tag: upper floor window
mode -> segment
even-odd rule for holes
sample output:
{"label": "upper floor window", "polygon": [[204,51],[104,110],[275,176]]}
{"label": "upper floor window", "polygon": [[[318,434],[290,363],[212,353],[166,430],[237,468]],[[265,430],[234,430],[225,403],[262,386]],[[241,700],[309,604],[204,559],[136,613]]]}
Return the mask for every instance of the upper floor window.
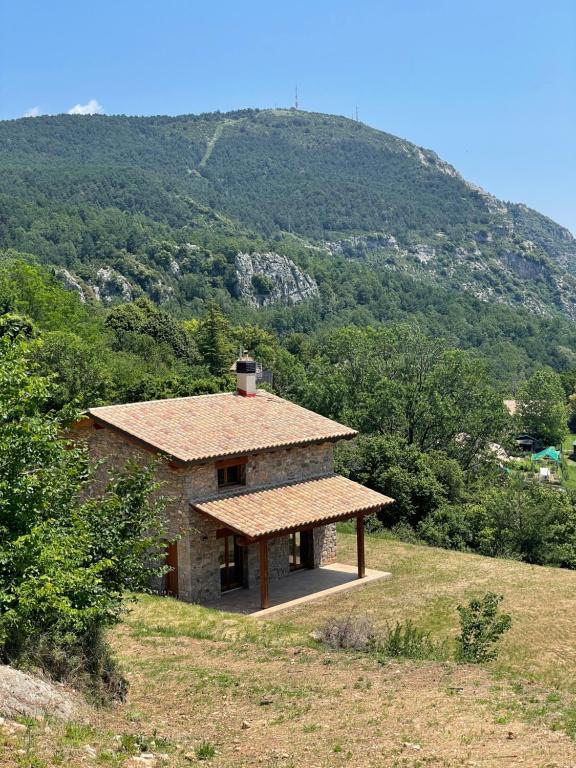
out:
{"label": "upper floor window", "polygon": [[216,463],[217,472],[218,488],[225,488],[237,486],[242,486],[246,485],[246,467],[247,459],[233,459],[225,461],[221,461]]}

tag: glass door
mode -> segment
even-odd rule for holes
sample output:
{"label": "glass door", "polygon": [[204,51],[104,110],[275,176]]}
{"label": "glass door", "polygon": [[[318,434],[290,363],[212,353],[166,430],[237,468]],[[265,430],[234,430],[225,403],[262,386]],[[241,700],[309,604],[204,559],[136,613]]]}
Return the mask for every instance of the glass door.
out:
{"label": "glass door", "polygon": [[299,570],[304,567],[302,562],[301,539],[301,531],[297,531],[289,534],[289,567],[291,571]]}
{"label": "glass door", "polygon": [[289,565],[290,571],[294,571],[306,568],[310,569],[314,567],[313,544],[313,530],[306,530],[304,531],[297,531],[289,534]]}
{"label": "glass door", "polygon": [[233,535],[227,535],[220,538],[220,553],[219,557],[220,569],[221,591],[225,591],[241,587],[243,586],[243,564],[242,559],[243,549],[238,545],[237,536]]}

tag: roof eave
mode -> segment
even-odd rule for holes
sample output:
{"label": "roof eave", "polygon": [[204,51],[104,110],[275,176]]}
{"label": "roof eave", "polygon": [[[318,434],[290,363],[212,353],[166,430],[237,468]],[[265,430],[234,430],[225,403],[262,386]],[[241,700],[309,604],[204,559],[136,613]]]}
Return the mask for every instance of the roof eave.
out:
{"label": "roof eave", "polygon": [[[361,515],[378,511],[384,507],[394,502],[391,498],[389,501],[356,509],[339,514],[335,516],[323,518],[317,520],[297,524],[293,526],[288,526],[266,531],[262,533],[248,533],[235,526],[228,523],[225,526],[238,535],[243,537],[246,543],[254,543],[259,541],[271,539],[298,531],[320,527]],[[190,505],[193,509],[209,518],[214,522],[217,522],[224,526],[224,522],[192,503]]]}

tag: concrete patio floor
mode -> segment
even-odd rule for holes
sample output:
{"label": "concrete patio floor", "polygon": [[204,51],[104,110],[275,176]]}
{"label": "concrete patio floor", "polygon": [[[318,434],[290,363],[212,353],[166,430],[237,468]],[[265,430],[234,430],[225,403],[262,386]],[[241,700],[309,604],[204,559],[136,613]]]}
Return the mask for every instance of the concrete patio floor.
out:
{"label": "concrete patio floor", "polygon": [[223,611],[248,615],[258,618],[265,618],[275,613],[342,592],[364,587],[379,581],[391,578],[391,573],[368,569],[364,578],[358,580],[356,566],[337,563],[311,570],[302,570],[291,573],[288,577],[270,582],[269,589],[270,608],[260,609],[260,589],[238,589],[225,593],[219,600],[206,603],[207,607],[215,608]]}

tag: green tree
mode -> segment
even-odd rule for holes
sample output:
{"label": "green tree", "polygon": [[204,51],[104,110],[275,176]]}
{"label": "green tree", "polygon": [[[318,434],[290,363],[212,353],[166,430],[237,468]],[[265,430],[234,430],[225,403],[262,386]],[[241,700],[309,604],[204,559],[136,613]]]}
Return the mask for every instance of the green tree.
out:
{"label": "green tree", "polygon": [[534,564],[576,568],[576,499],[573,492],[560,493],[555,489],[535,483],[528,484],[521,478],[504,479],[499,482],[482,487],[477,486],[470,495],[475,500],[457,504],[442,504],[421,522],[418,530],[422,538],[434,545],[460,549],[471,549],[488,556],[516,558]]}
{"label": "green tree", "polygon": [[149,336],[158,344],[165,344],[171,349],[176,357],[188,362],[193,362],[196,357],[196,351],[191,337],[180,323],[167,313],[159,309],[148,298],[140,298],[133,302],[120,305],[112,310],[106,319],[106,326],[115,331],[121,346],[126,339],[134,336],[145,335]]}
{"label": "green tree", "polygon": [[465,467],[469,467],[492,441],[500,442],[506,432],[509,421],[500,395],[491,383],[487,369],[478,357],[466,351],[447,348],[443,342],[429,338],[414,328],[404,325],[378,329],[343,328],[320,338],[318,353],[308,366],[313,373],[303,394],[304,403],[329,416],[340,419],[355,426],[362,432],[374,434],[397,434],[420,451],[440,450],[457,459]]}
{"label": "green tree", "polygon": [[73,333],[63,330],[44,333],[36,355],[40,371],[46,375],[54,375],[54,381],[45,405],[49,408],[60,409],[73,402],[80,408],[84,408],[101,404],[107,400],[112,390],[112,361],[100,345],[97,346]]}
{"label": "green tree", "polygon": [[352,443],[341,446],[337,453],[337,469],[348,477],[393,498],[395,504],[385,507],[378,516],[387,527],[404,521],[414,526],[421,520],[432,513],[441,505],[447,502],[457,502],[462,498],[464,491],[464,473],[458,462],[439,452],[422,453],[415,445],[408,445],[402,437],[377,435],[360,437]]}
{"label": "green tree", "polygon": [[504,633],[509,630],[512,624],[512,618],[509,614],[500,612],[499,605],[504,597],[488,591],[483,597],[470,600],[468,604],[457,606],[459,616],[461,632],[456,639],[456,656],[459,661],[471,663],[482,663],[497,658],[498,652],[496,645]]}
{"label": "green tree", "polygon": [[86,499],[90,474],[85,450],[64,439],[62,433],[73,413],[44,414],[46,401],[50,396],[50,381],[38,375],[34,362],[37,343],[3,337],[0,344],[0,661],[11,662],[27,655],[54,674],[65,677],[78,663],[86,673],[101,670],[96,657],[103,652],[102,629],[120,620],[129,591],[146,588],[151,575],[160,571],[147,563],[158,562],[163,550],[160,516],[161,500],[151,501],[151,494],[156,490],[151,467],[142,470],[129,465],[111,477],[104,495]]}
{"label": "green tree", "polygon": [[211,302],[205,315],[200,322],[196,333],[197,345],[204,362],[212,375],[220,376],[228,372],[232,361],[233,353],[230,341],[231,335],[231,330],[228,322],[216,304]]}
{"label": "green tree", "polygon": [[565,393],[560,376],[550,368],[543,368],[536,371],[521,389],[518,395],[518,419],[523,430],[549,444],[556,445],[561,443],[568,430],[567,423],[569,413]]}

